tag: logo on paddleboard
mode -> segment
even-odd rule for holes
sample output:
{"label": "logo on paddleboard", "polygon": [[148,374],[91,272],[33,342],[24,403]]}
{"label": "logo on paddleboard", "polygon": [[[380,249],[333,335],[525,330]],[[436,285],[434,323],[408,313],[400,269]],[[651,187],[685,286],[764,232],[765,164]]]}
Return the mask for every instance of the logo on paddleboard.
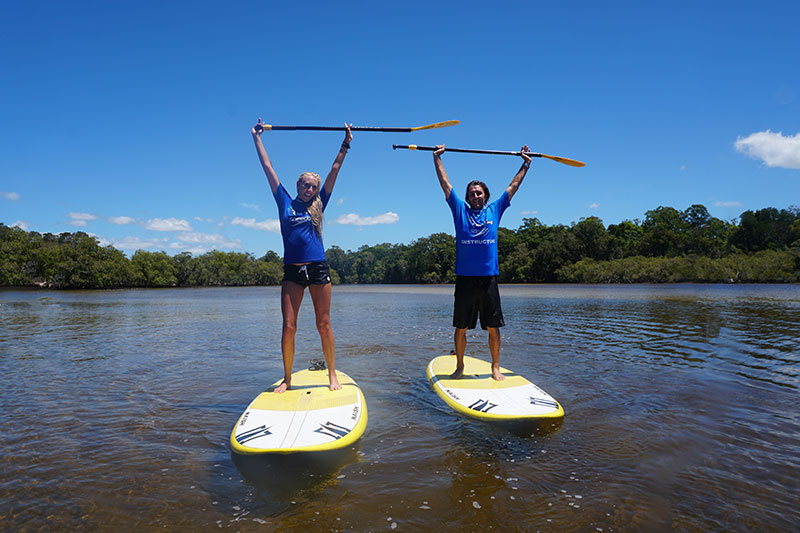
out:
{"label": "logo on paddleboard", "polygon": [[242,433],[236,436],[236,441],[241,445],[248,441],[273,434],[269,430],[271,426],[262,425],[262,426],[253,429]]}
{"label": "logo on paddleboard", "polygon": [[313,431],[330,437],[338,440],[340,438],[346,435],[350,432],[350,429],[333,423],[329,421],[324,424],[321,424],[320,427]]}
{"label": "logo on paddleboard", "polygon": [[549,400],[542,398],[529,397],[530,401],[530,404],[540,406],[550,407],[554,409],[558,408],[557,402],[553,400]]}
{"label": "logo on paddleboard", "polygon": [[492,408],[497,407],[498,404],[491,403],[487,400],[478,399],[478,400],[469,406],[469,408],[477,411],[485,413],[489,412]]}

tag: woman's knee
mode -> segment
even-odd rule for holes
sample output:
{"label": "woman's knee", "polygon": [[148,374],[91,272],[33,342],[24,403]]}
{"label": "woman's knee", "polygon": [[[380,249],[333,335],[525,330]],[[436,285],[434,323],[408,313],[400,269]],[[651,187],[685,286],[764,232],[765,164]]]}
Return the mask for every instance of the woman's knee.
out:
{"label": "woman's knee", "polygon": [[327,332],[331,331],[331,324],[329,316],[324,316],[320,317],[317,317],[316,321],[316,325],[317,329],[321,332]]}
{"label": "woman's knee", "polygon": [[290,335],[294,336],[297,331],[297,324],[296,320],[284,320],[282,327],[282,331],[284,335]]}

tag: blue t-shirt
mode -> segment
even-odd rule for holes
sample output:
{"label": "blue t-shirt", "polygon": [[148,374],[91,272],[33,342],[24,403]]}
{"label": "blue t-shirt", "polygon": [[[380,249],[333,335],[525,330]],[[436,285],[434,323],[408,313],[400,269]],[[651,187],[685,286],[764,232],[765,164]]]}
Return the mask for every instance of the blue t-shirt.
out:
{"label": "blue t-shirt", "polygon": [[[282,183],[273,193],[277,204],[281,230],[284,246],[284,256],[283,260],[285,264],[292,264],[325,261],[324,247],[321,238],[314,228],[305,202],[290,197]],[[330,196],[323,187],[320,192],[320,197],[324,210],[329,200]]]}
{"label": "blue t-shirt", "polygon": [[500,198],[489,204],[480,210],[474,210],[452,190],[446,200],[453,214],[456,237],[456,261],[455,274],[462,276],[493,276],[499,274],[497,239],[499,223],[504,212],[510,205],[508,194],[504,191]]}

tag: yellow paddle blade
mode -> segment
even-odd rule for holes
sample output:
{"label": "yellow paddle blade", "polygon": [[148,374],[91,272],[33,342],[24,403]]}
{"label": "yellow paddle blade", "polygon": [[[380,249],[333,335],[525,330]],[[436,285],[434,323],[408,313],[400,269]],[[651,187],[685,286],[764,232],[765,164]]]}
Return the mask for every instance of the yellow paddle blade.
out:
{"label": "yellow paddle blade", "polygon": [[449,120],[451,121],[446,121],[418,127],[411,127],[411,131],[440,128],[445,127],[457,125],[461,122],[458,120]]}
{"label": "yellow paddle blade", "polygon": [[550,159],[558,162],[564,164],[575,167],[582,167],[587,164],[576,160],[575,160],[557,156],[553,156],[544,154],[540,154],[541,157]]}

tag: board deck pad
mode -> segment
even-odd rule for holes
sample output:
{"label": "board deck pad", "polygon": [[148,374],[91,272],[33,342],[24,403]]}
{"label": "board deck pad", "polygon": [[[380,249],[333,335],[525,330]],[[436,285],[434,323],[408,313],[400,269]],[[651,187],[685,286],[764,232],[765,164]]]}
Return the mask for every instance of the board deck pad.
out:
{"label": "board deck pad", "polygon": [[330,390],[327,370],[303,370],[292,374],[291,389],[281,394],[273,392],[283,380],[278,381],[255,398],[240,417],[232,431],[229,441],[234,452],[242,454],[285,454],[289,453],[332,450],[350,445],[362,435],[367,425],[367,406],[362,392],[355,382],[345,373],[337,371],[337,377],[343,389],[335,391]]}
{"label": "board deck pad", "polygon": [[458,412],[478,419],[497,421],[533,421],[543,419],[561,418],[565,415],[562,407],[556,400],[540,388],[523,377],[511,371],[501,367],[505,380],[497,381],[491,377],[491,363],[470,356],[464,355],[464,375],[458,379],[451,379],[450,375],[456,370],[456,355],[444,355],[432,359],[427,368],[427,377],[435,392],[449,405]]}

